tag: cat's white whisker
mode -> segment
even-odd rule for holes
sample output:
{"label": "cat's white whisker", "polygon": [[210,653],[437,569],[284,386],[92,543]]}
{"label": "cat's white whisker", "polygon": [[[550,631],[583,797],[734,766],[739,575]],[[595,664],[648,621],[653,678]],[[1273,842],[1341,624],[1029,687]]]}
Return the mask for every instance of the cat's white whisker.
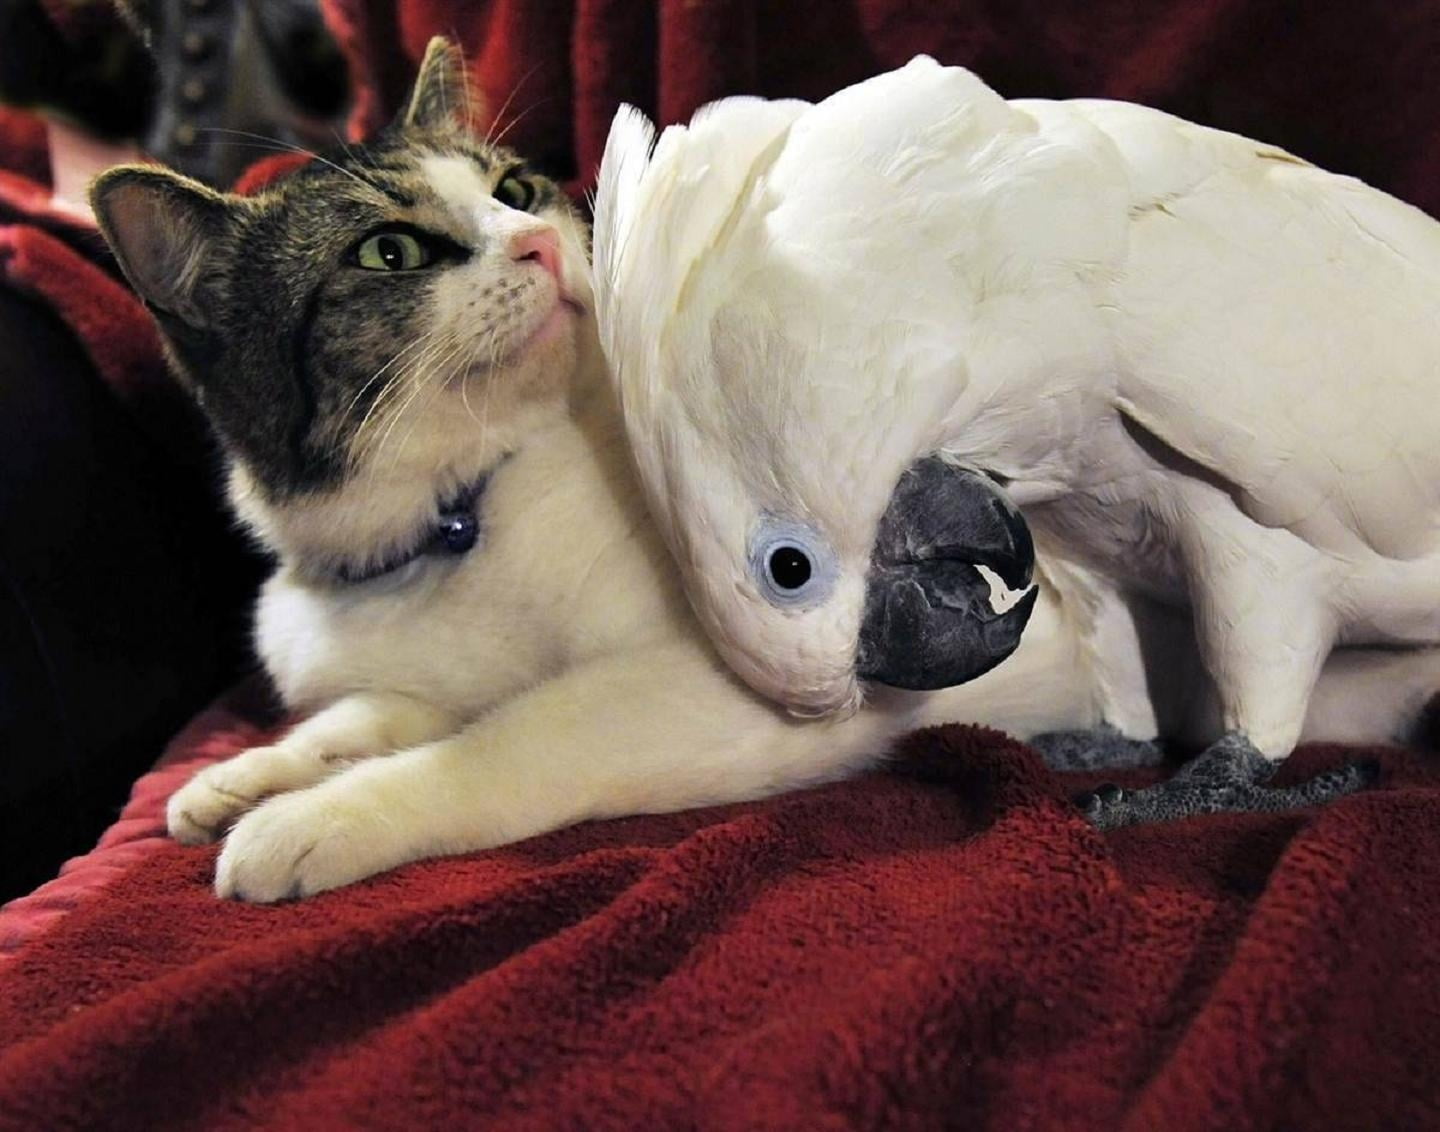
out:
{"label": "cat's white whisker", "polygon": [[391,427],[395,418],[402,414],[419,387],[423,386],[423,380],[414,380],[429,361],[449,349],[453,341],[453,335],[437,333],[430,337],[439,338],[395,374],[372,406],[356,435],[351,447],[351,466],[358,467],[383,444],[383,436],[377,436],[381,429]]}
{"label": "cat's white whisker", "polygon": [[486,145],[499,145],[495,137],[495,130],[519,92],[539,68],[540,64],[536,63],[530,67],[520,79],[515,82],[505,100],[493,116],[485,136]]}
{"label": "cat's white whisker", "polygon": [[440,332],[432,331],[417,337],[394,354],[365,382],[352,398],[340,415],[341,424],[346,419],[366,392],[402,357],[422,344],[434,338]]}
{"label": "cat's white whisker", "polygon": [[424,421],[428,412],[454,378],[471,363],[470,342],[462,342],[446,356],[435,363],[431,376],[425,381],[429,394],[414,416],[391,460],[392,470],[398,466],[411,438],[419,424]]}
{"label": "cat's white whisker", "polygon": [[[423,373],[413,382],[413,386],[403,403],[394,414],[369,458],[371,464],[370,475],[373,480],[378,473],[382,463],[381,457],[396,427],[400,421],[431,384],[430,374]],[[454,347],[440,359],[434,356],[425,363],[426,367],[434,368],[446,364],[465,347],[463,345]],[[453,335],[449,341],[453,344]]]}
{"label": "cat's white whisker", "polygon": [[[267,143],[278,151],[292,152],[317,161],[347,176],[368,189],[374,190],[375,186],[351,170],[345,168],[315,151],[279,138],[247,131],[220,127],[203,127],[202,132],[227,134],[253,139],[259,142]],[[241,145],[246,143],[231,142],[227,144]]]}
{"label": "cat's white whisker", "polygon": [[330,131],[339,146],[349,160],[353,162],[359,163],[359,159],[355,151],[336,128],[331,127]]}
{"label": "cat's white whisker", "polygon": [[379,457],[395,428],[425,388],[424,381],[411,380],[403,385],[403,392],[391,399],[399,403],[381,418],[377,418],[373,429],[364,439],[364,443],[356,446],[352,463],[355,468],[368,467],[368,479],[373,482],[377,476],[380,464]]}
{"label": "cat's white whisker", "polygon": [[427,413],[438,397],[442,395],[449,382],[459,371],[460,366],[467,364],[464,345],[448,354],[443,362],[437,365],[435,372],[439,373],[442,366],[448,367],[443,377],[437,379],[433,376],[425,383],[429,388],[429,395],[416,413],[395,451],[389,465],[392,471],[399,467],[401,460],[418,424],[423,421]]}
{"label": "cat's white whisker", "polygon": [[[488,439],[491,401],[492,391],[495,383],[493,378],[489,378],[485,383],[482,401],[479,441],[483,449]],[[487,369],[487,374],[493,374],[498,356],[498,343],[493,333],[490,338],[490,357]]]}
{"label": "cat's white whisker", "polygon": [[462,405],[471,421],[477,425],[482,430],[481,443],[483,448],[483,423],[475,414],[470,404],[468,394],[470,373],[466,372],[461,378],[460,387]]}
{"label": "cat's white whisker", "polygon": [[[360,399],[373,384],[404,355],[424,344],[432,341],[440,335],[441,331],[431,331],[418,337],[391,357],[360,389],[340,416],[339,423],[341,429]],[[368,424],[377,410],[387,398],[387,394],[402,381],[407,370],[403,366],[386,383],[367,408],[365,414],[355,432],[354,440],[358,442],[365,434]]]}
{"label": "cat's white whisker", "polygon": [[546,97],[537,100],[526,107],[518,113],[497,133],[487,139],[487,143],[497,147],[503,144],[506,136],[528,115],[552,99]]}

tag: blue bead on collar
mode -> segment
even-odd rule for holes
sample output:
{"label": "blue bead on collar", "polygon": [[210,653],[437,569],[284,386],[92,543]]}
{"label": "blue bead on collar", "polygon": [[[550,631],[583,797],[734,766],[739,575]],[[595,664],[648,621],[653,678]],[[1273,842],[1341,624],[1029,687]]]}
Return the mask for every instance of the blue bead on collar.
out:
{"label": "blue bead on collar", "polygon": [[395,572],[421,558],[429,556],[461,556],[473,549],[479,541],[481,531],[478,508],[487,486],[488,473],[444,500],[437,501],[437,516],[414,545],[378,561],[361,565],[342,563],[334,572],[335,579],[344,584],[361,584]]}

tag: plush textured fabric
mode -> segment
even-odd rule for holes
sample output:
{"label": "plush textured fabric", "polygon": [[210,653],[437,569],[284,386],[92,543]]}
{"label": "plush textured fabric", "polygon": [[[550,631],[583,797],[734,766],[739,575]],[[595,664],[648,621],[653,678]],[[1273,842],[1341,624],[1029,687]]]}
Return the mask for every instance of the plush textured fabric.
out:
{"label": "plush textured fabric", "polygon": [[0,106],[0,169],[37,184],[48,185],[50,177],[46,130],[43,120],[32,114],[9,107]]}
{"label": "plush textured fabric", "polygon": [[169,844],[163,814],[166,799],[202,765],[260,743],[267,733],[264,723],[273,721],[276,710],[265,680],[255,677],[232,688],[176,734],[155,766],[136,781],[119,816],[107,827],[93,849],[66,862],[56,877],[29,893],[0,906],[0,973],[7,959],[74,908],[101,893],[107,885],[144,856]]}
{"label": "plush textured fabric", "polygon": [[972,68],[1006,97],[1110,97],[1144,102],[1189,118],[1286,146],[1322,166],[1357,175],[1437,214],[1440,207],[1440,25],[1432,0],[1345,4],[1307,0],[844,0],[660,0],[656,3],[610,0],[329,0],[329,15],[367,89],[355,111],[358,125],[377,126],[396,106],[431,34],[456,34],[467,47],[485,102],[519,150],[548,161],[553,171],[591,183],[615,106],[627,100],[662,122],[684,120],[702,103],[734,92],[816,98],[923,53]]}
{"label": "plush textured fabric", "polygon": [[[262,737],[254,723],[222,706],[192,728],[159,772],[141,781],[112,845],[70,875],[114,867],[106,885],[68,896],[69,910],[0,969],[0,1129],[203,1128],[808,1128],[1201,1129],[1440,1127],[1440,769],[1408,753],[1384,752],[1383,787],[1315,813],[1220,818],[1100,836],[1067,806],[1063,795],[1083,782],[1050,776],[1027,750],[994,733],[958,726],[913,736],[893,772],[747,806],[588,825],[490,852],[421,863],[297,904],[261,908],[217,901],[208,890],[214,850],[179,848],[161,838],[163,797],[196,766]],[[1301,774],[1333,762],[1342,752],[1314,748],[1295,757]]]}

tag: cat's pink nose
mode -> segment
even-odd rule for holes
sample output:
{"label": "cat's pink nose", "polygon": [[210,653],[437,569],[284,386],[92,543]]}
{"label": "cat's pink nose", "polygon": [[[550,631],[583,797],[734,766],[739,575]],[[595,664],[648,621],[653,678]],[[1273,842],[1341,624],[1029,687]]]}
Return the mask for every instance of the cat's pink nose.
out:
{"label": "cat's pink nose", "polygon": [[516,262],[533,261],[537,263],[553,276],[557,282],[562,282],[562,265],[557,232],[553,229],[526,232],[515,237],[509,245],[509,256]]}

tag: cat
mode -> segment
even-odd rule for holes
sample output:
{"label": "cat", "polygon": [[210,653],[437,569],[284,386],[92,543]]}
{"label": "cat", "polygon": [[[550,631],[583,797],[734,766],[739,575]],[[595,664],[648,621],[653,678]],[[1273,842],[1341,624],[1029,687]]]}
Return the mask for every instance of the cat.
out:
{"label": "cat", "polygon": [[[1107,701],[1106,665],[1080,624],[1100,599],[1051,569],[1022,646],[1007,663],[974,683],[931,695],[879,690],[848,720],[795,720],[747,690],[714,654],[691,612],[642,500],[590,313],[586,227],[560,188],[507,149],[472,136],[461,55],[440,38],[430,43],[406,109],[374,142],[322,155],[252,198],[221,194],[156,166],[119,167],[96,180],[91,203],[122,270],[155,317],[173,369],[207,415],[227,460],[229,497],[238,516],[278,561],[256,607],[255,647],[287,707],[305,718],[275,742],[203,769],[168,802],[169,832],[187,845],[226,839],[214,873],[218,895],[263,902],[315,894],[417,859],[492,847],[582,821],[743,801],[846,776],[877,763],[896,736],[930,723],[975,719],[1022,735],[1092,727],[1123,712]],[[1440,672],[1385,683],[1385,711],[1398,715]],[[1106,649],[1139,664],[1131,627],[1118,627]],[[1337,677],[1370,688],[1375,667]]]}

